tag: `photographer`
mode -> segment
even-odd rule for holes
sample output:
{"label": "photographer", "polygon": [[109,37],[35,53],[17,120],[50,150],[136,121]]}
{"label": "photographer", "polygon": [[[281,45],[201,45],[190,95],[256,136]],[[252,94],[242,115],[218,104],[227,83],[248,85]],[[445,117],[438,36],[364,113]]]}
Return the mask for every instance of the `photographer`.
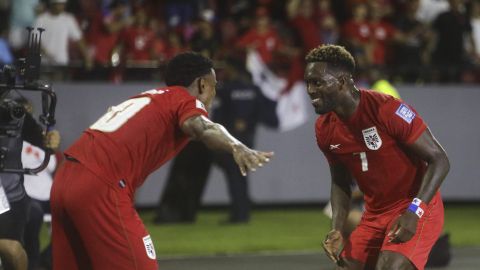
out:
{"label": "photographer", "polygon": [[0,94],[0,151],[2,156],[0,159],[1,165],[0,181],[1,185],[0,190],[0,200],[2,204],[0,208],[0,256],[2,260],[2,265],[5,270],[14,269],[27,269],[27,256],[23,247],[23,239],[25,226],[28,220],[30,205],[30,199],[27,195],[23,183],[23,173],[4,172],[3,168],[16,169],[22,169],[21,155],[23,140],[42,148],[53,146],[57,143],[50,132],[44,137],[41,126],[36,122],[31,114],[25,111],[22,105],[6,97],[8,93],[5,92]]}

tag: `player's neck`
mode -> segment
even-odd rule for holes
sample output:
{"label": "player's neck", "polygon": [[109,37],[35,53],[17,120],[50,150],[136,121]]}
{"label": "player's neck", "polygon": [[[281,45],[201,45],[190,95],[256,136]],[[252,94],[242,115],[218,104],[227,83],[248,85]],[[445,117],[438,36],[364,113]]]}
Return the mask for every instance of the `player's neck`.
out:
{"label": "player's neck", "polygon": [[335,113],[343,120],[348,120],[355,112],[356,111],[360,101],[360,91],[354,86],[352,86],[352,87],[343,100],[341,105],[335,110]]}

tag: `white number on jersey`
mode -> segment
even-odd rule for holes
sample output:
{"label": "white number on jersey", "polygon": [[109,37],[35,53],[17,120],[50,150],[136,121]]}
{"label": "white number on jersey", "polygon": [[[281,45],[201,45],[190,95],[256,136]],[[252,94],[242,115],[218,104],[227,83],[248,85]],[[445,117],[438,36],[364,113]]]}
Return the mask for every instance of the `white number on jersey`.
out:
{"label": "white number on jersey", "polygon": [[366,154],[366,152],[361,152],[357,153],[354,153],[354,155],[359,155],[360,157],[362,169],[363,173],[364,172],[368,171],[368,162]]}
{"label": "white number on jersey", "polygon": [[104,132],[113,132],[120,128],[124,124],[132,117],[147,105],[151,102],[150,97],[142,97],[138,98],[130,99],[116,106],[110,107],[106,114],[105,114],[90,127],[90,129],[96,130]]}

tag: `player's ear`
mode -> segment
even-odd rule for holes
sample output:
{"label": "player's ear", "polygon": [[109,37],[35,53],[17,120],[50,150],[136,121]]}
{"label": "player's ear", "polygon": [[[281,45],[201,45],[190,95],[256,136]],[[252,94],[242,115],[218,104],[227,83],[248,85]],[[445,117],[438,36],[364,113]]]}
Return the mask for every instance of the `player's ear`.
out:
{"label": "player's ear", "polygon": [[199,91],[199,94],[203,94],[205,86],[204,78],[200,77],[201,78],[197,78],[198,87]]}
{"label": "player's ear", "polygon": [[343,86],[347,85],[348,83],[348,79],[346,74],[341,74],[339,77],[339,81],[342,85]]}
{"label": "player's ear", "polygon": [[344,88],[346,84],[345,85],[345,80],[343,74],[340,74],[336,76],[336,79],[339,85],[339,88],[343,89]]}

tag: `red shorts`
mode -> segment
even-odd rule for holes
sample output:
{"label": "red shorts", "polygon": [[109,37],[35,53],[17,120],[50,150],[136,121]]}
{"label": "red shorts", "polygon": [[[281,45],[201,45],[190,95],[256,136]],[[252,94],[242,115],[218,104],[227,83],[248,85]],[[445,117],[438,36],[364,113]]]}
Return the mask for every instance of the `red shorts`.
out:
{"label": "red shorts", "polygon": [[140,269],[157,270],[158,268],[153,243],[148,233],[133,206],[133,195],[129,188],[119,185],[108,185],[78,162],[66,161],[56,174],[51,193],[53,260],[53,269],[57,270],[112,269]]}
{"label": "red shorts", "polygon": [[368,267],[374,269],[380,252],[386,250],[396,252],[401,254],[407,258],[415,265],[418,270],[423,270],[428,258],[431,249],[440,235],[442,230],[444,218],[444,212],[443,205],[439,192],[433,198],[423,216],[418,223],[416,233],[411,240],[404,243],[396,244],[388,242],[389,239],[387,235],[396,218],[403,213],[408,206],[408,202],[401,207],[379,215],[375,215],[367,213],[364,214],[360,223],[357,228],[353,231],[345,245],[344,249],[340,256],[362,262]]}

